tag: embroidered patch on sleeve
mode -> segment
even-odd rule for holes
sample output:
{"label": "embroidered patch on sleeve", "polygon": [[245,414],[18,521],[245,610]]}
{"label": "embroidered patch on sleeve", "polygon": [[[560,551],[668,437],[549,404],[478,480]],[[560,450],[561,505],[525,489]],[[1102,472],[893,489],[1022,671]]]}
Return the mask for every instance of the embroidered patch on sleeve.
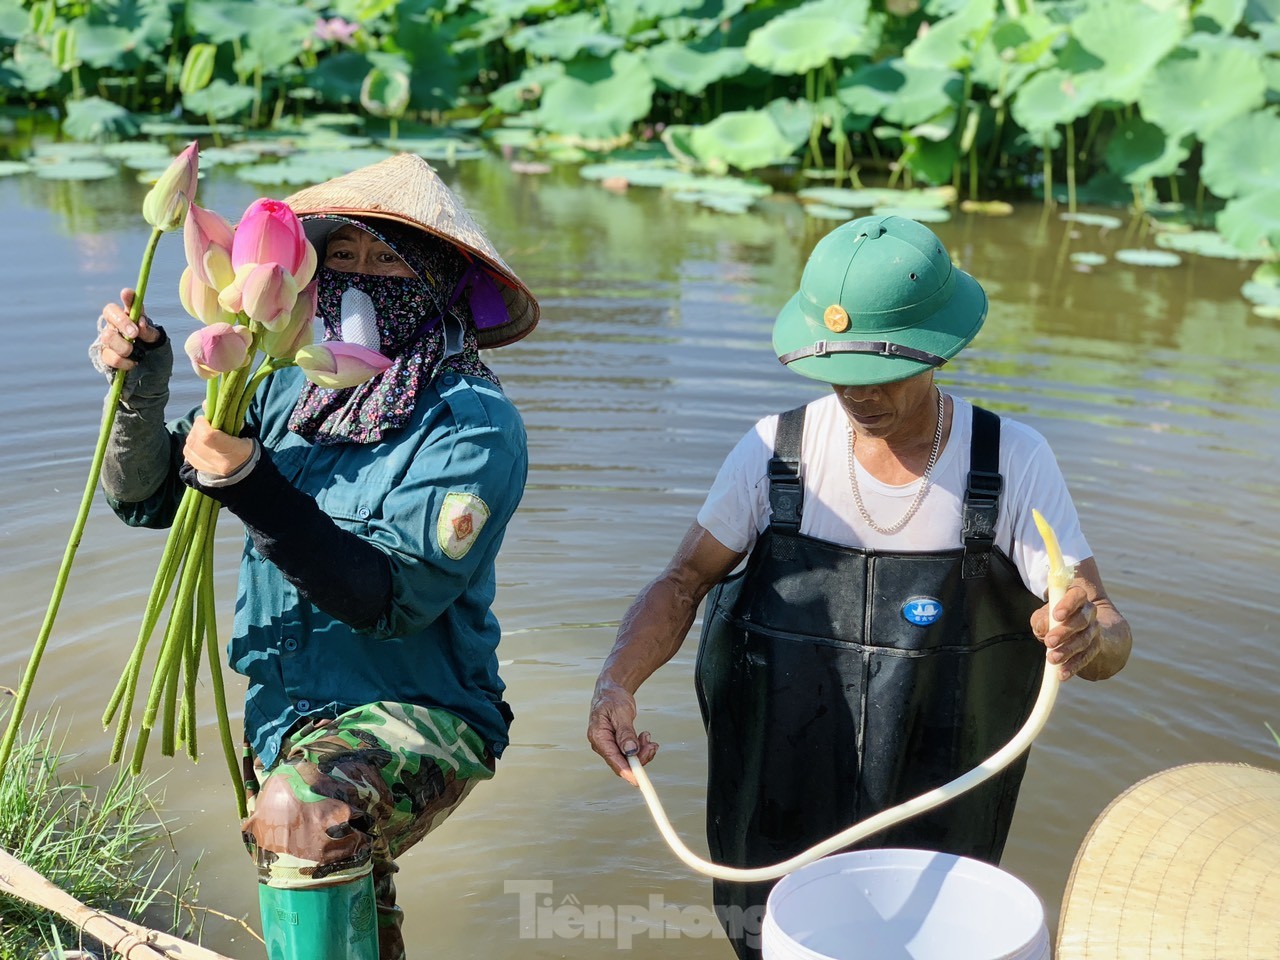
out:
{"label": "embroidered patch on sleeve", "polygon": [[441,506],[437,527],[437,541],[442,552],[451,559],[458,560],[467,554],[490,516],[490,511],[482,499],[472,494],[454,491],[447,494]]}

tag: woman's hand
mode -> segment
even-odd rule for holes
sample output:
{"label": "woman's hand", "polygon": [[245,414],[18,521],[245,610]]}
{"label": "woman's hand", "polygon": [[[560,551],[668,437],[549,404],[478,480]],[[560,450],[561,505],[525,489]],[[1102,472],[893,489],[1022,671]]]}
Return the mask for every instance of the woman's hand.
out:
{"label": "woman's hand", "polygon": [[212,427],[204,416],[199,416],[195,420],[184,446],[184,458],[196,470],[215,477],[227,477],[234,473],[252,458],[255,442],[250,438],[235,437]]}
{"label": "woman's hand", "polygon": [[103,308],[99,324],[101,328],[98,339],[101,361],[107,368],[127,371],[136,367],[141,357],[135,341],[144,345],[152,345],[162,341],[163,332],[153,325],[145,315],[141,316],[136,324],[128,318],[135,294],[134,290],[126,288],[121,291],[121,303],[108,303]]}

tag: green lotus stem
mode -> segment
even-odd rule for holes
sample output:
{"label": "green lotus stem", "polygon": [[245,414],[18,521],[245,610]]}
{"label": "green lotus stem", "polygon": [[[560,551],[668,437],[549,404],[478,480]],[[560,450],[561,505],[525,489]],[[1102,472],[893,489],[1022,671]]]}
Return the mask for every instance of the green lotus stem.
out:
{"label": "green lotus stem", "polygon": [[[236,795],[238,812],[241,819],[247,817],[247,804],[242,773],[238,767],[236,747],[231,731],[222,676],[222,664],[218,645],[216,619],[213,614],[215,607],[214,585],[211,578],[205,578],[201,583],[200,603],[206,612],[205,621],[205,642],[213,689],[215,710],[224,756]],[[213,558],[213,543],[211,539],[207,547],[210,566]]]}
{"label": "green lotus stem", "polygon": [[187,527],[193,517],[196,502],[193,491],[188,491],[181,502],[172,524],[156,577],[153,583],[135,646],[102,720],[103,728],[107,728],[123,704],[123,714],[111,752],[110,763],[116,763],[121,758],[143,657],[181,564],[181,548]]}
{"label": "green lotus stem", "polygon": [[1043,186],[1044,206],[1047,210],[1051,205],[1052,165],[1052,157],[1048,142],[1048,137],[1046,136],[1042,147],[1043,165]]}
{"label": "green lotus stem", "polygon": [[1074,122],[1067,122],[1066,126],[1067,156],[1068,209],[1073,214],[1076,210],[1075,149]]}
{"label": "green lotus stem", "polygon": [[[118,371],[113,377],[86,483],[79,507],[55,581],[51,598],[41,627],[23,675],[0,749],[0,778],[6,769],[33,685],[35,676],[54,625],[70,572],[96,492],[108,442],[126,377]],[[154,256],[162,231],[154,229],[144,250],[129,319],[135,323],[141,315],[143,302]]]}
{"label": "green lotus stem", "polygon": [[182,634],[190,629],[190,614],[192,599],[198,583],[201,566],[197,559],[202,556],[210,531],[207,505],[213,502],[201,495],[202,502],[198,505],[194,531],[186,556],[171,617],[159,658],[143,716],[131,766],[134,775],[141,774],[142,762],[150,732],[154,728],[162,695],[170,673],[175,669],[183,651]]}
{"label": "green lotus stem", "polygon": [[185,744],[187,755],[194,762],[198,762],[196,698],[196,690],[199,668],[202,657],[206,612],[200,601],[204,581],[211,580],[213,573],[210,553],[207,549],[198,560],[200,567],[200,584],[193,602],[192,617],[192,629],[185,641],[184,684],[182,707],[182,716],[185,732],[180,741]]}

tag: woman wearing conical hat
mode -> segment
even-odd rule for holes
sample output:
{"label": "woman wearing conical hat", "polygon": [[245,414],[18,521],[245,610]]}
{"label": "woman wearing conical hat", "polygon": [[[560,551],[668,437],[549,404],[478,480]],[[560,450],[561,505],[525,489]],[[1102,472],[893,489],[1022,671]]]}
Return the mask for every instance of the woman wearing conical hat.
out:
{"label": "woman wearing conical hat", "polygon": [[288,197],[317,251],[318,312],[326,340],[357,343],[391,360],[386,370],[359,386],[327,389],[306,381],[297,367],[279,370],[256,392],[244,437],[229,437],[196,415],[166,424],[162,420],[173,356],[162,327],[127,319],[132,292],[105,308],[96,350],[102,366],[128,375],[102,479],[112,509],[131,525],[163,526],[169,523],[185,482],[199,488],[241,518],[247,531],[229,661],[249,681],[245,706],[246,776],[252,800],[243,836],[256,864],[269,960],[395,960],[405,955],[392,878],[397,857],[445,819],[478,782],[490,778],[506,743],[511,716],[497,671],[494,563],[505,529],[522,495],[528,467],[522,418],[478,353],[523,338],[539,319],[537,303],[427,163],[406,153]]}

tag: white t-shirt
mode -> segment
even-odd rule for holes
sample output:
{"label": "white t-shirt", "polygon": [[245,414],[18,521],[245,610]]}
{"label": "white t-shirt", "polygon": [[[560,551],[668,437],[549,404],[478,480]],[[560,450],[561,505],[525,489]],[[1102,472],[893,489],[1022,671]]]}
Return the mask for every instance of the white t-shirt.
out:
{"label": "white t-shirt", "polygon": [[[930,488],[916,515],[897,534],[882,535],[867,525],[857,510],[849,482],[847,418],[835,394],[808,404],[800,460],[803,489],[802,534],[841,545],[888,552],[929,552],[962,547],[962,509],[968,471],[973,409],[968,401],[954,397],[951,433],[933,469]],[[1029,591],[1043,598],[1047,596],[1047,555],[1031,514],[1037,508],[1057,533],[1066,563],[1075,563],[1092,556],[1062,474],[1045,439],[1032,427],[1001,417],[999,469],[1004,478],[995,543],[1014,563]],[[772,457],[779,416],[759,420],[726,458],[697,517],[698,523],[729,550],[748,552],[769,521],[767,462]],[[921,484],[920,479],[898,487],[881,483],[856,464],[858,484],[866,510],[882,528],[890,526],[905,514]]]}

